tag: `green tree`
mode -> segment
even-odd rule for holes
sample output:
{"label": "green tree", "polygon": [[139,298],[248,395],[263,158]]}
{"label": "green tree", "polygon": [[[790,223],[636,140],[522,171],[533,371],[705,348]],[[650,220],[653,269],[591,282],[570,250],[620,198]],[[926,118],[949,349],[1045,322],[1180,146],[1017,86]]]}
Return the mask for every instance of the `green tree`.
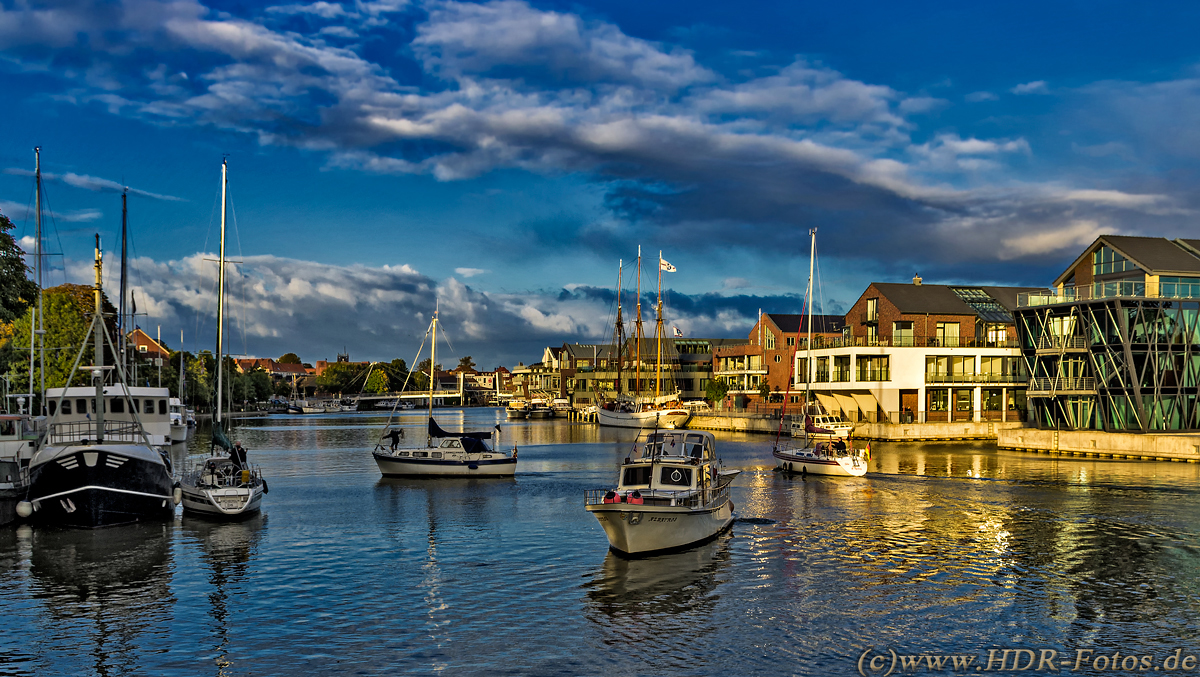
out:
{"label": "green tree", "polygon": [[715,403],[724,399],[728,391],[728,385],[722,380],[714,378],[709,380],[706,386],[706,395],[707,399]]}
{"label": "green tree", "polygon": [[[24,260],[24,252],[9,232],[14,226],[6,216],[0,213],[0,325],[9,325],[22,315],[35,302],[38,289],[36,284],[27,277],[29,269]],[[4,338],[0,336],[0,344]]]}
{"label": "green tree", "polygon": [[771,392],[769,384],[765,380],[760,383],[758,390],[758,393],[763,402],[768,402],[770,397]]}
{"label": "green tree", "polygon": [[376,368],[371,372],[363,391],[370,393],[382,393],[387,392],[389,384],[388,376],[382,368]]}
{"label": "green tree", "polygon": [[[44,291],[42,325],[46,332],[44,336],[46,384],[47,388],[64,386],[88,331],[94,310],[94,288],[81,285],[65,284]],[[17,382],[28,373],[30,328],[33,322],[35,306],[30,306],[21,317],[12,323],[12,338],[5,347],[6,359],[10,376]],[[94,365],[94,339],[87,341],[80,366]],[[78,372],[72,385],[84,385],[91,381],[86,373]],[[116,311],[106,298],[102,301],[105,313],[115,317]],[[105,344],[105,364],[114,365],[113,353]],[[110,339],[115,340],[116,333],[106,317]]]}
{"label": "green tree", "polygon": [[288,352],[275,361],[280,364],[302,364],[301,360],[298,355],[292,352]]}
{"label": "green tree", "polygon": [[459,358],[458,370],[462,370],[475,369],[476,364],[470,355]]}
{"label": "green tree", "polygon": [[340,393],[359,392],[362,388],[362,379],[367,368],[365,365],[339,362],[327,365],[322,374],[316,378],[317,386],[325,392],[334,393]]}

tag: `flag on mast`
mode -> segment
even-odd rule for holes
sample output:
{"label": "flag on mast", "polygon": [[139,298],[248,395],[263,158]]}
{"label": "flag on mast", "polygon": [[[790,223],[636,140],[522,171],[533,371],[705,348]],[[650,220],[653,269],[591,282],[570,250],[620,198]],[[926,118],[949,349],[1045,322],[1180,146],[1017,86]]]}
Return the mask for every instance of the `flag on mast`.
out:
{"label": "flag on mast", "polygon": [[668,262],[660,256],[660,270],[667,272],[677,272],[676,267]]}
{"label": "flag on mast", "polygon": [[682,337],[685,335],[684,334],[678,327],[673,325],[672,328],[674,337]]}

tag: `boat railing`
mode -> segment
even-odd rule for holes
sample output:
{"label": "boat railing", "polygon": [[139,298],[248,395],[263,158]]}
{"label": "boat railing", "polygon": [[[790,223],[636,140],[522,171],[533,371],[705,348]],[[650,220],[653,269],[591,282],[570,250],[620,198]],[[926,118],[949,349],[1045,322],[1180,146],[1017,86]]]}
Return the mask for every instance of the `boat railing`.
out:
{"label": "boat railing", "polygon": [[212,468],[201,465],[190,470],[183,477],[184,483],[194,486],[199,486],[223,488],[233,488],[242,487],[262,480],[260,468],[252,463],[243,468],[237,468],[231,464],[222,464]]}
{"label": "boat railing", "polygon": [[[97,427],[95,421],[74,421],[55,423],[51,425],[48,435],[48,443],[52,445],[70,444],[87,441],[96,443],[97,437]],[[104,422],[103,435],[105,443],[136,443],[144,441],[141,429],[136,422],[107,419]]]}
{"label": "boat railing", "polygon": [[707,506],[729,496],[729,485],[719,487],[711,487],[699,490],[691,489],[672,491],[657,489],[638,490],[639,496],[633,497],[634,490],[619,492],[613,489],[585,490],[585,505],[617,504],[697,508]]}

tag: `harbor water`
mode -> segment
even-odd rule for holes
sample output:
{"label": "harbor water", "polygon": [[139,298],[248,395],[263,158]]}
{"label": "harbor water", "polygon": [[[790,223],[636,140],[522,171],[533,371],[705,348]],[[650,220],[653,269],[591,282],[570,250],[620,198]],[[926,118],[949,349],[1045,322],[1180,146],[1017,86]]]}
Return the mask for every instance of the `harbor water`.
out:
{"label": "harbor water", "polygon": [[[596,520],[583,509],[583,491],[613,485],[618,462],[631,452],[636,432],[554,420],[505,422],[503,409],[437,410],[443,428],[485,430],[500,422],[502,445],[520,448],[516,479],[382,480],[370,453],[384,418],[366,414],[279,416],[238,421],[236,432],[270,484],[261,516],[231,524],[178,516],[174,521],[88,531],[6,527],[0,531],[0,675],[383,675],[444,673],[454,675],[883,675],[890,664],[931,656],[912,673],[952,674],[951,664],[932,669],[939,655],[973,656],[968,672],[992,672],[1038,659],[1026,673],[1108,674],[1158,671],[1200,655],[1200,465],[1053,458],[1000,451],[987,444],[873,444],[870,474],[863,478],[787,477],[772,471],[770,436],[718,433],[718,457],[743,473],[733,483],[736,522],[727,534],[690,551],[638,560],[614,557]],[[404,413],[408,440],[423,439],[424,414]],[[207,436],[201,431],[176,462],[207,451]]]}

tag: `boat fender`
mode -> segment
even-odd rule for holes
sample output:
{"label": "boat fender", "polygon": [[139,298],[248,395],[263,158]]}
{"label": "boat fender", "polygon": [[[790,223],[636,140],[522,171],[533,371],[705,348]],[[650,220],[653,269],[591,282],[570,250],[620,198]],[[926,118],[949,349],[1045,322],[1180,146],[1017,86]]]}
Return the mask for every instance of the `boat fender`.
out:
{"label": "boat fender", "polygon": [[270,493],[269,492],[269,488],[267,483],[265,479],[263,479],[262,482],[263,490],[264,494]]}
{"label": "boat fender", "polygon": [[629,496],[628,501],[629,504],[637,504],[639,505],[644,504],[644,499],[638,490],[634,490]]}
{"label": "boat fender", "polygon": [[17,515],[23,518],[29,518],[33,513],[33,506],[31,502],[27,501],[21,501],[17,503],[16,510]]}
{"label": "boat fender", "polygon": [[617,503],[618,499],[617,495],[615,491],[610,490],[604,495],[603,499],[603,503],[608,504]]}
{"label": "boat fender", "polygon": [[182,500],[182,490],[180,485],[177,482],[174,487],[172,497],[175,505],[179,505]]}
{"label": "boat fender", "polygon": [[477,470],[479,466],[475,463],[471,463],[467,465],[470,470]]}

